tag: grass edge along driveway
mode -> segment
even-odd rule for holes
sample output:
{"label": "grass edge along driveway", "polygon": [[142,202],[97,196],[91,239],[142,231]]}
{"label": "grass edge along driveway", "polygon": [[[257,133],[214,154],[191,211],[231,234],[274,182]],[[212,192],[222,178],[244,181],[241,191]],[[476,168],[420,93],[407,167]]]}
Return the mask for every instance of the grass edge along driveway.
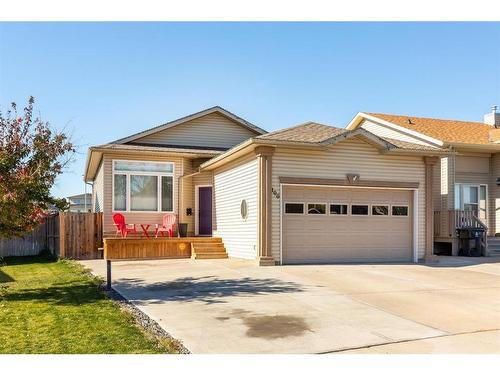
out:
{"label": "grass edge along driveway", "polygon": [[92,276],[80,265],[73,261],[55,259],[43,257],[13,257],[4,259],[0,266],[0,354],[35,354],[40,353],[63,354],[103,354],[114,353],[118,354],[177,353],[176,344],[173,340],[159,339],[142,329],[131,314],[121,309],[116,303],[109,299],[99,287],[100,280]]}

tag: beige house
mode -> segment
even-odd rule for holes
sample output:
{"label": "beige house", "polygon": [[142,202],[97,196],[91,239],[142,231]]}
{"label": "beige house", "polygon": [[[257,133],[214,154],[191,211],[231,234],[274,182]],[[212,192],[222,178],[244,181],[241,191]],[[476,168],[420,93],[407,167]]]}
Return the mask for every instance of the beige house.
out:
{"label": "beige house", "polygon": [[[377,136],[363,129],[350,131],[316,123],[307,123],[290,128],[254,137],[201,165],[201,171],[213,173],[215,185],[215,205],[217,225],[217,235],[222,237],[230,255],[253,259],[258,258],[261,264],[275,264],[368,261],[417,261],[432,251],[432,224],[427,219],[427,196],[431,195],[426,179],[439,156],[448,155],[448,150]],[[240,211],[240,206],[248,207],[248,215]]]}
{"label": "beige house", "polygon": [[[105,232],[113,234],[112,213],[123,212],[128,222],[158,224],[166,211],[177,214],[180,223],[187,223],[190,235],[221,237],[229,257],[257,260],[261,264],[274,264],[336,262],[414,262],[432,255],[436,229],[449,225],[442,214],[443,202],[455,202],[455,183],[470,181],[446,178],[447,200],[443,198],[435,182],[443,176],[456,176],[470,169],[488,175],[486,179],[458,187],[463,207],[471,201],[464,193],[477,185],[480,196],[485,183],[490,221],[493,198],[499,195],[489,168],[494,159],[493,152],[473,151],[463,154],[442,141],[430,142],[431,136],[408,129],[407,135],[403,126],[388,126],[389,120],[360,112],[345,130],[312,122],[269,133],[219,107],[215,107],[105,145],[90,148],[85,173],[86,181],[93,183],[93,210],[103,212]],[[499,145],[489,142],[481,147],[495,148]],[[456,172],[451,173],[447,169],[453,163]],[[488,172],[481,157],[488,160]],[[493,126],[482,124],[488,130],[495,130]],[[464,157],[464,166],[456,169]],[[434,226],[435,216],[441,225]]]}
{"label": "beige house", "polygon": [[116,212],[123,213],[128,223],[143,224],[161,224],[164,213],[176,213],[180,222],[188,224],[188,232],[192,235],[212,235],[213,211],[212,207],[213,195],[213,184],[212,173],[199,171],[199,165],[247,139],[266,132],[220,107],[214,107],[110,143],[89,148],[85,172],[85,181],[93,183],[93,194],[92,205],[94,212],[103,212],[104,228],[105,236],[116,233],[111,216]]}
{"label": "beige house", "polygon": [[500,242],[494,236],[500,232],[500,116],[494,107],[491,113],[484,116],[484,122],[470,122],[373,113],[358,113],[346,128],[350,130],[364,129],[380,136],[393,138],[422,145],[436,147],[450,151],[449,155],[440,159],[433,167],[433,180],[434,232],[437,251],[458,254],[458,241],[456,229],[469,226],[485,228],[487,235],[488,253],[494,253],[500,250]]}

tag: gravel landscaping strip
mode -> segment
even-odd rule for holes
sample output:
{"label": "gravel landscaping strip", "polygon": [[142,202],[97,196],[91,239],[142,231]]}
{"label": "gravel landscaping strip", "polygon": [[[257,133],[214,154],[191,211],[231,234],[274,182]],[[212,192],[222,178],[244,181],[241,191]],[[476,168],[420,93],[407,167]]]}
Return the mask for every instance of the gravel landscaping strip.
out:
{"label": "gravel landscaping strip", "polygon": [[155,321],[139,309],[132,303],[122,296],[120,293],[113,289],[107,291],[105,283],[101,283],[101,287],[105,294],[116,303],[124,310],[132,314],[137,324],[138,324],[147,332],[159,339],[167,339],[173,341],[176,349],[178,350],[179,354],[191,354],[187,348],[183,346],[181,342],[173,337],[167,332]]}

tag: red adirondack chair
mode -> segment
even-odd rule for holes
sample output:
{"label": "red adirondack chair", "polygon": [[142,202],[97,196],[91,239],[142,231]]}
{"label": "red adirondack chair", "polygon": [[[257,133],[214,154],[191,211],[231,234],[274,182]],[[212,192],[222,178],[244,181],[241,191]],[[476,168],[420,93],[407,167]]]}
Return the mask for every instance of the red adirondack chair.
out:
{"label": "red adirondack chair", "polygon": [[129,233],[135,234],[137,235],[135,224],[126,224],[124,215],[119,213],[115,213],[113,216],[114,225],[116,226],[117,230],[115,236],[121,235],[123,237],[127,237],[128,232]]}
{"label": "red adirondack chair", "polygon": [[168,237],[173,237],[175,227],[176,223],[176,215],[174,214],[165,214],[163,217],[163,223],[161,224],[155,224],[155,237],[157,238],[159,233],[162,236],[164,236],[164,233],[168,233]]}

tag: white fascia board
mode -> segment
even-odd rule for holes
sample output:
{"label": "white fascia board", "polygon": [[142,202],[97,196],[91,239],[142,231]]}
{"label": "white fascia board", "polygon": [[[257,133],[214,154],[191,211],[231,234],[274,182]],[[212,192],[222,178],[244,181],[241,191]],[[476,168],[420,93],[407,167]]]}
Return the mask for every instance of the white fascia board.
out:
{"label": "white fascia board", "polygon": [[359,111],[349,123],[346,127],[347,130],[354,130],[359,124],[363,118],[363,113]]}
{"label": "white fascia board", "polygon": [[400,126],[374,116],[372,116],[362,112],[359,112],[355,117],[349,124],[346,129],[350,130],[355,129],[359,124],[363,118],[380,124],[390,128],[414,137],[421,140],[440,147],[444,146],[444,142],[435,138],[426,135],[416,131]]}

